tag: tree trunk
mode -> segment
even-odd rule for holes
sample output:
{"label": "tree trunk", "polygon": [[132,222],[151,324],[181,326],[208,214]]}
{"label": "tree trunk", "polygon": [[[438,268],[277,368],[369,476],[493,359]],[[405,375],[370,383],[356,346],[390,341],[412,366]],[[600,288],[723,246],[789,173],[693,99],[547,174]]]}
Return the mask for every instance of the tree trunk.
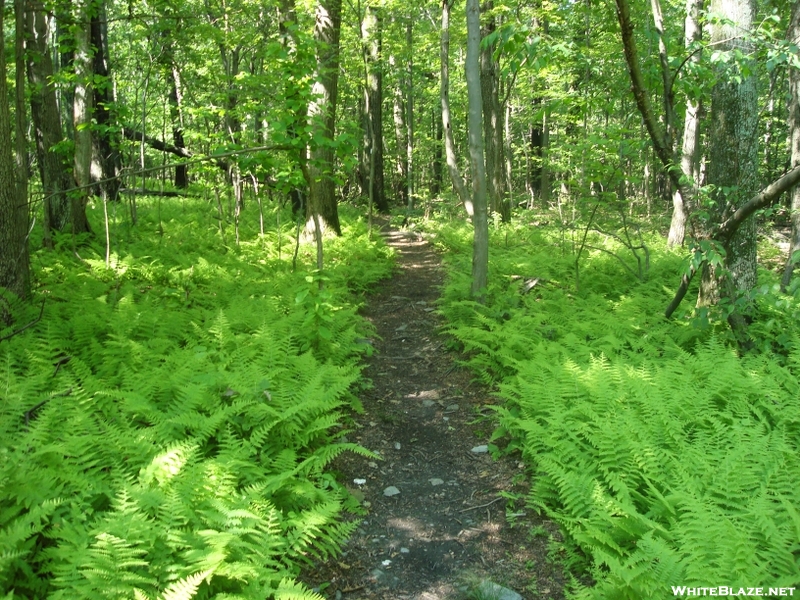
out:
{"label": "tree trunk", "polygon": [[[491,212],[499,214],[505,223],[510,219],[510,212],[506,199],[504,170],[503,119],[499,96],[499,65],[494,57],[494,45],[483,44],[480,56],[482,102],[487,188]],[[490,15],[481,34],[483,39],[496,30],[496,21],[494,16]],[[484,10],[491,11],[493,7],[492,0],[488,0],[484,5]]]}
{"label": "tree trunk", "polygon": [[[285,109],[287,116],[286,135],[291,144],[297,146],[296,159],[302,172],[307,175],[307,160],[306,149],[302,140],[299,135],[299,130],[303,128],[307,116],[308,108],[307,103],[296,81],[302,80],[303,73],[295,73],[291,71],[285,79]],[[298,53],[297,18],[294,0],[281,0],[279,29],[283,46],[288,56],[287,66],[291,69],[303,69],[298,60]],[[293,186],[289,193],[293,213],[295,217],[306,209],[304,202],[305,191]]]}
{"label": "tree trunk", "polygon": [[[800,71],[792,67],[789,71],[789,81],[791,96],[789,116],[789,123],[791,143],[791,163],[792,167],[800,166]],[[784,291],[788,288],[792,278],[796,260],[800,259],[800,231],[800,187],[794,187],[791,192],[791,220],[792,226],[790,248],[781,281],[781,286]],[[786,37],[789,42],[796,45],[800,43],[800,3],[796,2],[792,6],[791,17]]]}
{"label": "tree trunk", "polygon": [[[720,79],[712,88],[711,113],[711,125],[709,131],[709,152],[708,183],[715,186],[713,220],[718,223],[749,199],[758,190],[758,99],[754,72],[756,65],[750,62],[750,75],[732,78],[726,73],[720,73]],[[719,275],[707,268],[702,279],[698,305],[714,304],[719,298],[738,291],[751,290],[756,284],[756,239],[755,220],[749,219],[732,235],[727,245],[726,267],[730,271],[732,288],[720,288]],[[710,13],[725,17],[725,22],[713,25],[711,37],[714,48],[723,51],[741,51],[746,57],[753,51],[752,42],[749,38],[755,15],[755,6],[751,0],[712,0]]]}
{"label": "tree trunk", "polygon": [[406,123],[407,131],[406,140],[407,144],[406,149],[407,177],[407,207],[410,211],[414,204],[414,173],[415,167],[413,158],[414,156],[414,80],[413,57],[413,17],[409,15],[406,25],[406,41],[408,60],[408,68],[405,98],[406,96]]}
{"label": "tree trunk", "polygon": [[389,208],[384,189],[383,126],[382,114],[383,92],[383,83],[381,57],[382,47],[382,35],[381,20],[376,7],[367,6],[362,27],[362,38],[364,42],[364,52],[367,69],[367,85],[365,103],[365,123],[367,131],[365,153],[365,161],[368,166],[367,171],[374,174],[365,178],[371,190],[373,201],[379,211],[388,212]]}
{"label": "tree trunk", "polygon": [[307,230],[313,230],[318,240],[321,233],[320,228],[331,228],[337,235],[341,235],[333,174],[335,155],[333,145],[335,129],[335,116],[338,88],[339,48],[341,13],[341,0],[320,0],[316,9],[316,20],[314,33],[317,64],[309,111],[310,125],[313,131],[308,168],[309,182],[309,200],[307,208]]}
{"label": "tree trunk", "polygon": [[471,294],[474,298],[481,299],[488,282],[488,215],[483,133],[482,128],[482,113],[480,55],[480,15],[479,0],[467,0],[466,5],[467,35],[467,51],[465,68],[468,98],[468,130],[472,179],[474,215],[473,219],[474,229]]}
{"label": "tree trunk", "polygon": [[52,82],[54,74],[50,48],[48,44],[49,34],[49,15],[40,7],[35,8],[28,2],[26,15],[27,37],[27,68],[30,85],[30,101],[38,165],[41,178],[44,197],[44,244],[52,248],[51,230],[62,231],[71,221],[69,200],[65,191],[71,187],[71,179],[66,168],[63,155],[53,148],[63,141],[62,124],[54,87]]}
{"label": "tree trunk", "polygon": [[408,189],[407,185],[409,168],[407,151],[408,145],[407,137],[408,133],[406,122],[406,110],[402,87],[402,83],[400,81],[394,90],[393,101],[393,119],[397,149],[396,180],[397,182],[395,186],[396,192],[405,206],[408,202]]}
{"label": "tree trunk", "polygon": [[[182,87],[181,82],[180,71],[174,62],[170,69],[170,89],[169,100],[173,142],[175,147],[185,149],[185,141],[183,133]],[[184,189],[188,187],[188,169],[186,164],[179,164],[175,166],[174,177],[174,186],[179,189]]]}
{"label": "tree trunk", "polygon": [[[695,189],[698,183],[694,178],[698,159],[699,143],[700,101],[688,97],[686,103],[681,159],[681,169],[691,188]],[[688,217],[688,198],[684,198],[680,190],[673,190],[673,213],[668,238],[668,246],[672,247],[684,244],[686,224]],[[686,5],[685,32],[685,45],[688,51],[692,45],[700,42],[702,38],[702,32],[699,19],[703,8],[703,0],[687,0]],[[699,63],[701,56],[700,52],[695,52],[688,61],[695,64]]]}
{"label": "tree trunk", "polygon": [[73,3],[75,25],[73,29],[74,53],[73,61],[75,86],[73,97],[74,155],[73,170],[75,185],[78,189],[70,195],[72,228],[73,233],[89,231],[85,208],[91,193],[92,138],[93,62],[91,43],[91,20],[90,16],[91,4],[90,0],[81,0]]}
{"label": "tree trunk", "polygon": [[449,100],[449,28],[450,12],[453,0],[442,0],[441,44],[440,51],[441,69],[440,94],[445,146],[445,159],[449,174],[454,188],[469,217],[472,218],[474,214],[472,199],[467,191],[466,186],[458,168],[458,163],[455,151],[454,135],[452,129]]}
{"label": "tree trunk", "polygon": [[93,144],[91,173],[93,182],[101,181],[107,198],[113,201],[117,200],[120,184],[117,176],[121,169],[121,159],[118,149],[118,140],[115,133],[116,115],[113,108],[115,100],[109,62],[106,4],[103,0],[91,17],[91,43],[94,50],[93,68],[94,78],[93,116],[97,125],[92,137]]}
{"label": "tree trunk", "polygon": [[[0,79],[0,290],[7,290],[19,297],[23,298],[27,295],[29,271],[28,267],[27,232],[27,202],[20,203],[19,192],[15,175],[15,162],[12,151],[11,125],[6,77],[6,65],[4,27],[5,0],[0,0],[0,71],[3,75]],[[8,322],[7,298],[0,297],[0,317]],[[20,24],[20,13],[18,9],[16,23]],[[18,29],[17,36],[21,35],[22,30]],[[16,67],[20,68],[19,56]]]}
{"label": "tree trunk", "polygon": [[432,113],[432,122],[433,136],[435,143],[433,151],[432,180],[430,187],[430,193],[432,198],[436,198],[441,194],[443,170],[443,132],[442,121],[440,109],[433,108]]}

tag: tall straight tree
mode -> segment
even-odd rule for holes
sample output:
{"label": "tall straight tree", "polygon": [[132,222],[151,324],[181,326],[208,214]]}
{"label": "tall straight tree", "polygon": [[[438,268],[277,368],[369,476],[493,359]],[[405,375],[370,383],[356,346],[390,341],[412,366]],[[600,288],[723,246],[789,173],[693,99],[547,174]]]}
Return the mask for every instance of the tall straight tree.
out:
{"label": "tall straight tree", "polygon": [[[791,163],[792,167],[800,166],[800,71],[796,68],[790,68],[789,73],[789,79],[791,95],[789,121],[791,141]],[[792,224],[790,248],[781,281],[781,285],[784,290],[789,286],[795,267],[795,261],[800,250],[800,187],[795,187],[791,193],[791,220]],[[786,37],[789,42],[795,45],[800,44],[800,2],[793,2],[790,21]]]}
{"label": "tall straight tree", "polygon": [[[699,132],[701,101],[695,98],[689,97],[686,102],[681,158],[681,170],[690,187],[694,188],[697,184],[696,175],[700,137]],[[700,51],[691,49],[702,40],[702,32],[700,20],[704,0],[687,0],[684,33],[685,44],[687,52],[691,52],[688,61],[692,64],[698,64],[701,59]],[[684,198],[680,190],[673,190],[673,213],[668,238],[668,246],[683,245],[685,235],[686,224],[688,217],[688,198]],[[656,5],[658,0],[653,0]]]}
{"label": "tall straight tree", "polygon": [[341,14],[341,0],[319,0],[316,9],[314,36],[316,45],[316,66],[315,79],[312,89],[312,97],[308,111],[312,133],[308,169],[309,199],[307,209],[308,227],[313,228],[317,235],[321,234],[320,228],[331,228],[337,235],[341,234],[337,202],[335,194],[334,169],[335,152],[333,147],[338,89],[339,49]]}
{"label": "tall straight tree", "polygon": [[449,72],[450,24],[450,13],[453,0],[442,0],[441,38],[440,47],[440,61],[441,65],[440,86],[440,95],[443,133],[445,148],[445,160],[453,187],[458,197],[470,218],[474,215],[473,203],[460,172],[457,159],[451,117],[449,97],[450,79]]}
{"label": "tall straight tree", "polygon": [[100,0],[95,3],[96,8],[91,11],[91,45],[93,52],[93,117],[96,127],[92,133],[92,159],[91,174],[93,182],[102,181],[101,188],[109,199],[116,201],[120,185],[117,176],[121,168],[121,158],[118,149],[117,131],[115,127],[116,122],[115,101],[110,67],[108,37],[108,21],[105,0]]}
{"label": "tall straight tree", "polygon": [[[308,108],[306,100],[297,82],[302,79],[302,70],[304,66],[299,58],[299,48],[297,15],[294,0],[281,0],[279,8],[279,28],[282,46],[286,57],[286,64],[291,73],[285,77],[284,102],[287,141],[296,148],[297,162],[302,172],[308,177],[307,164],[307,157],[305,143],[299,134],[307,117]],[[296,217],[301,211],[306,209],[304,202],[305,191],[294,185],[289,191],[289,195],[293,213]]]}
{"label": "tall straight tree", "polygon": [[73,171],[75,184],[77,189],[70,194],[72,232],[89,231],[85,208],[91,193],[92,135],[91,129],[93,110],[93,61],[91,39],[91,13],[93,8],[91,0],[79,0],[73,4],[74,16],[72,30],[72,38],[74,42],[74,57],[73,61],[75,86],[73,96],[74,154]]}
{"label": "tall straight tree", "polygon": [[468,130],[470,157],[470,164],[472,176],[472,199],[474,210],[473,223],[474,227],[471,294],[479,300],[488,282],[488,215],[482,114],[480,58],[480,9],[479,0],[467,0],[466,5],[467,37],[467,48],[465,68],[468,98]]}
{"label": "tall straight tree", "polygon": [[[754,63],[750,61],[736,66],[736,73],[722,72],[712,89],[711,108],[711,125],[709,129],[709,152],[708,183],[714,186],[712,217],[718,222],[752,197],[758,188],[758,99]],[[740,226],[727,244],[727,268],[730,273],[730,281],[721,281],[721,275],[708,266],[704,271],[698,301],[701,305],[714,303],[722,296],[733,300],[731,294],[752,289],[756,284],[756,234],[755,221],[750,219]],[[753,43],[750,38],[755,16],[755,4],[753,0],[712,0],[710,7],[711,18],[716,18],[711,31],[711,41],[717,50],[729,52],[731,56],[748,57],[753,51]],[[728,289],[720,289],[722,283]]]}
{"label": "tall straight tree", "polygon": [[[503,112],[500,100],[500,71],[498,62],[495,56],[495,45],[484,42],[482,46],[480,60],[484,135],[487,187],[491,211],[499,214],[504,222],[510,220],[510,211],[506,200],[504,144],[503,137]],[[496,31],[496,19],[493,12],[493,0],[487,0],[483,7],[487,14],[482,34],[484,38]]]}
{"label": "tall straight tree", "polygon": [[382,51],[382,35],[381,18],[376,7],[367,4],[362,25],[362,34],[366,71],[365,110],[366,139],[365,157],[368,175],[366,179],[370,192],[370,196],[379,211],[388,212],[389,208],[384,189],[383,124],[383,100]]}
{"label": "tall straight tree", "polygon": [[51,15],[45,10],[43,5],[28,2],[26,14],[26,48],[28,77],[30,85],[30,101],[37,158],[44,196],[44,244],[52,247],[51,230],[65,230],[72,221],[70,201],[66,191],[74,186],[63,155],[55,148],[64,141],[62,123],[53,80],[54,72],[52,57],[52,49],[49,44]]}
{"label": "tall straight tree", "polygon": [[[16,184],[15,165],[12,149],[11,123],[6,78],[6,64],[4,30],[4,17],[5,9],[4,0],[0,0],[0,71],[3,75],[0,79],[0,293],[7,290],[20,297],[26,297],[28,287],[27,206],[26,199],[18,197],[20,189]],[[6,300],[0,297],[0,318],[7,318]]]}

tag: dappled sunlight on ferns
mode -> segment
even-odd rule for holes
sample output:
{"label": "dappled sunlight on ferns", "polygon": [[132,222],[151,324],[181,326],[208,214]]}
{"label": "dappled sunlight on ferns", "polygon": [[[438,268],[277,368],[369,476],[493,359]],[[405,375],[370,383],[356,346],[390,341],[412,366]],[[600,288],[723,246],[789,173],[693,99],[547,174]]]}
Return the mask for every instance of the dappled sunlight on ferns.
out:
{"label": "dappled sunlight on ferns", "polygon": [[[485,304],[467,301],[469,285],[469,239],[463,231],[431,224],[434,240],[458,250],[445,254],[452,270],[439,310],[448,318],[447,330],[480,380],[500,385],[494,439],[509,452],[519,451],[533,473],[529,504],[561,525],[566,542],[558,556],[575,573],[574,598],[631,599],[672,597],[671,585],[792,586],[800,581],[798,546],[800,527],[800,337],[796,324],[797,300],[768,291],[753,295],[758,319],[752,330],[764,341],[760,355],[739,357],[723,322],[688,313],[673,323],[661,316],[673,290],[663,285],[676,279],[681,267],[680,257],[655,248],[649,277],[640,282],[605,253],[588,253],[581,264],[581,287],[576,290],[572,249],[556,233],[511,226],[508,233],[495,232],[491,257],[493,273]],[[778,329],[783,334],[779,344],[770,343],[767,334]],[[540,279],[527,293],[521,283]]]}
{"label": "dappled sunlight on ferns", "polygon": [[[324,336],[318,330],[322,323],[308,318],[313,306],[296,300],[302,289],[319,295],[316,276],[263,266],[255,246],[233,254],[197,256],[194,252],[214,244],[200,241],[189,254],[177,248],[152,258],[159,248],[130,254],[109,272],[93,263],[89,272],[68,266],[51,269],[39,285],[49,297],[42,324],[0,346],[4,385],[0,419],[0,592],[11,597],[184,599],[189,598],[320,598],[293,582],[303,564],[335,554],[356,523],[341,520],[343,510],[358,511],[358,505],[325,469],[342,451],[370,454],[357,445],[340,441],[348,410],[359,407],[352,391],[360,376],[359,360],[370,328],[357,318],[340,275],[334,267],[326,274]],[[359,291],[391,271],[389,256],[363,235],[330,254],[346,265],[349,251],[358,251],[363,278],[353,283]],[[44,260],[71,262],[67,255],[51,255]]]}

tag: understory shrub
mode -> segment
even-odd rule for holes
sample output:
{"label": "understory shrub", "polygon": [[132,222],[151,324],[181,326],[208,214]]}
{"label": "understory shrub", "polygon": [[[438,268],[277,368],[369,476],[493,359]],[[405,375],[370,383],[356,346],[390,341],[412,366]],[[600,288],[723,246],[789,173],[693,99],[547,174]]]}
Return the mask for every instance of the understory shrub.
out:
{"label": "understory shrub", "polygon": [[[202,228],[208,206],[182,204],[179,213],[164,210],[163,239],[137,233],[155,225],[146,210],[139,209],[143,220],[112,256],[111,267],[106,269],[102,248],[82,247],[80,261],[71,253],[37,255],[44,262],[35,295],[46,300],[41,321],[0,345],[2,400],[0,404],[0,598],[204,599],[322,598],[294,581],[303,565],[334,554],[355,525],[342,519],[343,511],[358,511],[358,505],[324,468],[342,451],[370,453],[343,440],[350,408],[360,409],[352,390],[360,382],[359,358],[371,347],[363,342],[371,330],[356,314],[356,299],[342,280],[360,291],[392,271],[390,252],[368,238],[362,224],[349,225],[349,240],[330,251],[332,268],[321,274],[307,270],[314,250],[302,248],[297,274],[290,269],[291,254],[277,258],[273,241],[252,235],[236,249],[223,247],[212,222]],[[335,263],[348,264],[348,252],[357,252],[361,271],[338,274]]]}
{"label": "understory shrub", "polygon": [[[481,380],[500,386],[494,440],[509,452],[520,451],[532,474],[529,505],[559,523],[565,538],[564,563],[575,575],[572,597],[603,599],[673,598],[672,586],[792,587],[800,583],[800,337],[794,318],[800,304],[794,295],[777,295],[762,272],[765,287],[753,297],[760,354],[742,357],[737,354],[723,319],[687,312],[670,322],[661,317],[685,263],[651,241],[652,265],[647,277],[638,281],[606,252],[585,253],[581,261],[581,288],[575,289],[575,249],[559,230],[514,226],[492,230],[490,285],[483,305],[469,301],[470,229],[429,223],[430,236],[445,248],[450,273],[440,307],[455,345]],[[781,332],[776,344],[765,332]],[[621,254],[625,250],[611,245],[608,250]]]}

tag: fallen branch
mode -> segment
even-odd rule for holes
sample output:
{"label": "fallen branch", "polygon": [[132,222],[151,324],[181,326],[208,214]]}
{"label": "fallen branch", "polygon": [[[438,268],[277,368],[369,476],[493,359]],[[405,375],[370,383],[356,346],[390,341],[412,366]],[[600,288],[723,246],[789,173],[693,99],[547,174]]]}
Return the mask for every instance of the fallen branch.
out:
{"label": "fallen branch", "polygon": [[37,323],[41,320],[46,300],[46,296],[42,301],[39,315],[32,321],[18,329],[7,335],[0,338],[0,342],[4,341],[13,337],[23,332]]}
{"label": "fallen branch", "polygon": [[462,513],[478,509],[487,507],[505,498],[501,496],[485,504],[475,506],[460,510],[459,512]]}

